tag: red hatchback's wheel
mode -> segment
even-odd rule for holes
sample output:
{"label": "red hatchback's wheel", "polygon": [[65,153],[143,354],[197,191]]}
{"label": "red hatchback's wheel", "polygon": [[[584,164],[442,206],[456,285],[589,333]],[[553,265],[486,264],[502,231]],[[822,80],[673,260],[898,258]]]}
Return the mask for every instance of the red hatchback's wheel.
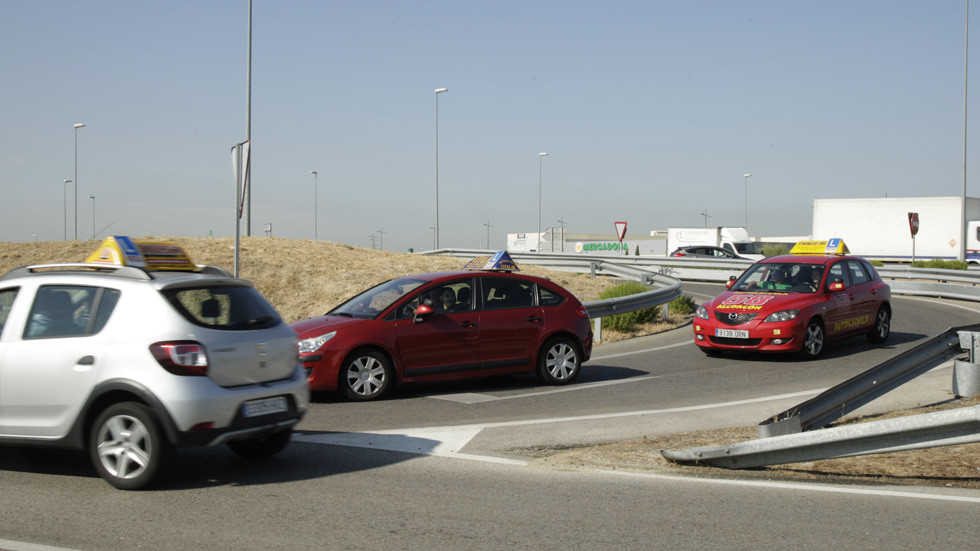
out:
{"label": "red hatchback's wheel", "polygon": [[392,371],[389,361],[382,353],[372,350],[360,350],[353,353],[344,361],[341,372],[341,381],[346,397],[352,400],[362,401],[373,400],[382,396],[388,389],[392,375]]}
{"label": "red hatchback's wheel", "polygon": [[809,321],[804,332],[801,353],[804,359],[815,359],[820,356],[824,348],[825,336],[824,328],[821,322],[817,318]]}
{"label": "red hatchback's wheel", "polygon": [[890,311],[887,305],[883,305],[879,307],[875,320],[874,328],[867,334],[868,340],[873,343],[881,343],[886,341],[890,333]]}
{"label": "red hatchback's wheel", "polygon": [[566,337],[557,337],[548,341],[539,353],[537,371],[539,378],[546,383],[552,385],[563,385],[572,381],[579,374],[581,360],[578,348],[572,340]]}

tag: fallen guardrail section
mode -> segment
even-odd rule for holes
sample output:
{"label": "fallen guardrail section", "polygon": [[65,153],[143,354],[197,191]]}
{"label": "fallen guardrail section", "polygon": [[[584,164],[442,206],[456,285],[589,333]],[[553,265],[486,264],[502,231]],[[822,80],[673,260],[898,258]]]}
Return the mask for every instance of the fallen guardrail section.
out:
{"label": "fallen guardrail section", "polygon": [[719,447],[694,448],[682,451],[660,451],[667,460],[681,464],[702,464],[733,469],[738,469],[842,457],[909,450],[980,442],[980,405],[958,409],[823,429],[819,431],[785,435]]}
{"label": "fallen guardrail section", "polygon": [[965,350],[970,352],[969,363],[957,360],[953,383],[954,395],[963,387],[976,395],[980,377],[980,366],[976,363],[980,353],[980,324],[950,329],[930,340],[759,424],[759,439],[725,446],[696,448],[680,451],[660,450],[664,459],[681,464],[703,464],[727,468],[747,468],[815,460],[980,442],[980,406],[829,428],[823,427],[922,374]]}

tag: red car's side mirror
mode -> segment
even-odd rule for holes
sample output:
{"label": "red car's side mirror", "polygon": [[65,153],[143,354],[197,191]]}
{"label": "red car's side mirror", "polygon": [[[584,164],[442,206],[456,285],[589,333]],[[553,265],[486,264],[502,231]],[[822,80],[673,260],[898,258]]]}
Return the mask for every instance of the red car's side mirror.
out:
{"label": "red car's side mirror", "polygon": [[415,315],[414,319],[415,323],[420,323],[423,319],[424,316],[430,315],[434,313],[434,310],[431,305],[421,304],[415,309]]}
{"label": "red car's side mirror", "polygon": [[829,289],[831,292],[842,291],[846,288],[843,282],[839,281],[834,281],[829,285]]}
{"label": "red car's side mirror", "polygon": [[737,279],[735,276],[731,276],[727,282],[726,283],[726,288],[730,289]]}

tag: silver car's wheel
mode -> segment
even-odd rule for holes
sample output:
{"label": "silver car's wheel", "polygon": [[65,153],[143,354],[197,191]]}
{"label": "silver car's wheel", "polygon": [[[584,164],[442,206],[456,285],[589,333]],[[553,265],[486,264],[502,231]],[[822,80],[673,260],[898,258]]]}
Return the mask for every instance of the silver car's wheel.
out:
{"label": "silver car's wheel", "polygon": [[579,374],[581,361],[578,349],[574,342],[565,337],[558,337],[547,342],[538,357],[537,374],[542,381],[551,385],[562,385],[570,382]]}
{"label": "silver car's wheel", "polygon": [[814,359],[820,356],[823,350],[824,346],[825,337],[823,325],[817,320],[811,320],[806,327],[803,338],[803,346],[801,352],[802,356],[806,359]]}
{"label": "silver car's wheel", "polygon": [[377,399],[385,393],[389,385],[392,374],[390,365],[386,357],[377,351],[366,350],[364,351],[357,351],[346,359],[342,373],[342,381],[345,394],[349,399],[363,401]]}
{"label": "silver car's wheel", "polygon": [[109,407],[98,416],[90,436],[89,449],[93,464],[100,475],[112,485],[121,489],[132,490],[141,489],[152,483],[162,471],[168,467],[173,458],[174,448],[165,438],[154,415],[150,409],[138,403],[119,403]]}

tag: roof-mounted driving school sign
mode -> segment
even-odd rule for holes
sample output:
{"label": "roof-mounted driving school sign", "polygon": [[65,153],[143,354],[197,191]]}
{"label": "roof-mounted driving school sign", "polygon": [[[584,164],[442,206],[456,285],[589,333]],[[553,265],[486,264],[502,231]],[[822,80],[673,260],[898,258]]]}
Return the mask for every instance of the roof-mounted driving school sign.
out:
{"label": "roof-mounted driving school sign", "polygon": [[474,258],[463,266],[463,270],[486,270],[509,271],[519,271],[519,268],[506,251],[500,251],[491,256],[482,256]]}
{"label": "roof-mounted driving school sign", "polygon": [[131,266],[156,270],[195,270],[196,267],[180,246],[172,243],[156,242],[136,242],[127,236],[108,236],[98,250],[93,253],[86,259],[86,263],[97,264],[107,264],[121,266]]}

